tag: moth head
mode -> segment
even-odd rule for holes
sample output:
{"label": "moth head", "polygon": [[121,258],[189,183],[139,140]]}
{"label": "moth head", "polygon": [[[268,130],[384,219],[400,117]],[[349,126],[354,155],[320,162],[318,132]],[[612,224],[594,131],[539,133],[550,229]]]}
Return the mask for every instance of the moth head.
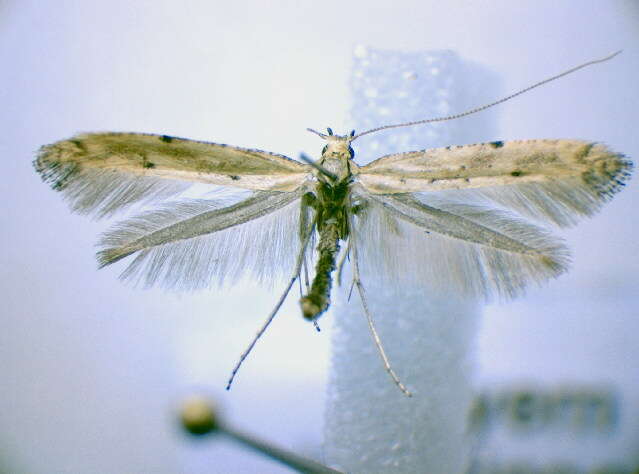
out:
{"label": "moth head", "polygon": [[322,133],[309,128],[307,130],[323,138],[327,143],[322,151],[322,156],[328,155],[329,156],[348,156],[351,160],[354,156],[354,152],[351,146],[351,142],[355,139],[355,132],[353,129],[349,134],[342,136],[334,134],[331,128],[327,128],[327,134]]}

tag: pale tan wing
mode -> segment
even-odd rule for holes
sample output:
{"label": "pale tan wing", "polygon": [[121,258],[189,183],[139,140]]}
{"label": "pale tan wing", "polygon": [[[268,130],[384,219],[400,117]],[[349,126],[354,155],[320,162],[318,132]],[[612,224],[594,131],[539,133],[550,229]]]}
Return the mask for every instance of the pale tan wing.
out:
{"label": "pale tan wing", "polygon": [[386,194],[456,190],[476,190],[508,207],[544,220],[549,220],[560,225],[567,225],[575,222],[571,215],[589,215],[598,209],[630,176],[632,163],[622,155],[613,152],[603,145],[579,140],[527,140],[523,141],[499,142],[441,148],[385,156],[359,169],[358,180],[371,194]]}
{"label": "pale tan wing", "polygon": [[160,135],[128,133],[93,133],[78,135],[73,138],[42,147],[35,162],[36,169],[46,181],[51,182],[53,187],[64,192],[77,212],[95,212],[99,215],[107,215],[133,202],[152,199],[160,195],[165,197],[181,190],[193,183],[205,183],[266,191],[293,191],[301,185],[310,171],[310,167],[283,156],[263,151]]}

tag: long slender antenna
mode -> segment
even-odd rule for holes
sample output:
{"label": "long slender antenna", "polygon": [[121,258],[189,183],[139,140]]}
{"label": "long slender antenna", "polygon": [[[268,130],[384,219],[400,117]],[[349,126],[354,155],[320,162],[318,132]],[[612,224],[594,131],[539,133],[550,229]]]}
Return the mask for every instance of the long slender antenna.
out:
{"label": "long slender antenna", "polygon": [[242,364],[252,350],[258,340],[266,330],[276,315],[286,298],[295,281],[296,281],[300,274],[302,264],[308,243],[309,243],[312,232],[309,232],[302,243],[293,274],[280,298],[266,320],[253,339],[245,351],[241,355],[239,360],[233,369],[230,377],[227,383],[226,390],[230,390],[232,384],[234,379]]}
{"label": "long slender antenna", "polygon": [[319,136],[324,139],[328,136],[327,135],[317,131],[311,128],[307,128],[306,130]]}
{"label": "long slender antenna", "polygon": [[[588,66],[604,62],[613,58],[623,51],[619,50],[603,58],[592,60],[567,70],[561,73],[543,80],[532,85],[491,103],[454,115],[427,119],[397,124],[382,126],[368,130],[354,136],[351,141],[368,134],[387,129],[403,127],[422,124],[452,120],[473,114],[484,110],[507,101],[540,86],[570,74]],[[309,129],[315,133],[319,133]]]}
{"label": "long slender antenna", "polygon": [[[392,368],[381,342],[380,338],[375,327],[365,296],[363,286],[361,282],[359,271],[357,248],[356,244],[354,241],[352,245],[353,259],[353,283],[357,288],[372,336],[379,353],[383,361],[385,369],[399,389],[408,397],[412,397],[412,393],[406,388]],[[353,228],[351,217],[351,229]],[[354,240],[352,234],[350,238]]]}

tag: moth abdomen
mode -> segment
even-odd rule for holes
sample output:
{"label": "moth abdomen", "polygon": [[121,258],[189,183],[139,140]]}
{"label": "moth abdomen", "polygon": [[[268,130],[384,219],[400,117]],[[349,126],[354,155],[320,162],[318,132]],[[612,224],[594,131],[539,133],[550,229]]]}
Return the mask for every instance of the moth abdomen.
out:
{"label": "moth abdomen", "polygon": [[336,267],[336,256],[339,251],[340,229],[335,221],[331,221],[325,225],[320,234],[320,239],[317,248],[319,255],[316,267],[316,272],[310,290],[307,295],[301,298],[300,303],[303,315],[307,320],[314,320],[327,310],[330,304],[330,294],[332,286],[332,273]]}

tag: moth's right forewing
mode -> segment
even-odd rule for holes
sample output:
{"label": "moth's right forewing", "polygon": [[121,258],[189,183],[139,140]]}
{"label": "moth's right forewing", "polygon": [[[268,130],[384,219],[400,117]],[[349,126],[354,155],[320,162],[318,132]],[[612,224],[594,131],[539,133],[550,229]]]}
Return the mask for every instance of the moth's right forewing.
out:
{"label": "moth's right forewing", "polygon": [[51,183],[53,188],[63,192],[76,211],[83,213],[94,213],[99,216],[108,215],[132,203],[162,198],[178,193],[193,183],[204,183],[267,191],[291,191],[298,188],[305,180],[309,172],[309,167],[283,156],[267,152],[161,135],[126,133],[95,133],[79,135],[70,139],[42,147],[34,164],[43,179]]}

